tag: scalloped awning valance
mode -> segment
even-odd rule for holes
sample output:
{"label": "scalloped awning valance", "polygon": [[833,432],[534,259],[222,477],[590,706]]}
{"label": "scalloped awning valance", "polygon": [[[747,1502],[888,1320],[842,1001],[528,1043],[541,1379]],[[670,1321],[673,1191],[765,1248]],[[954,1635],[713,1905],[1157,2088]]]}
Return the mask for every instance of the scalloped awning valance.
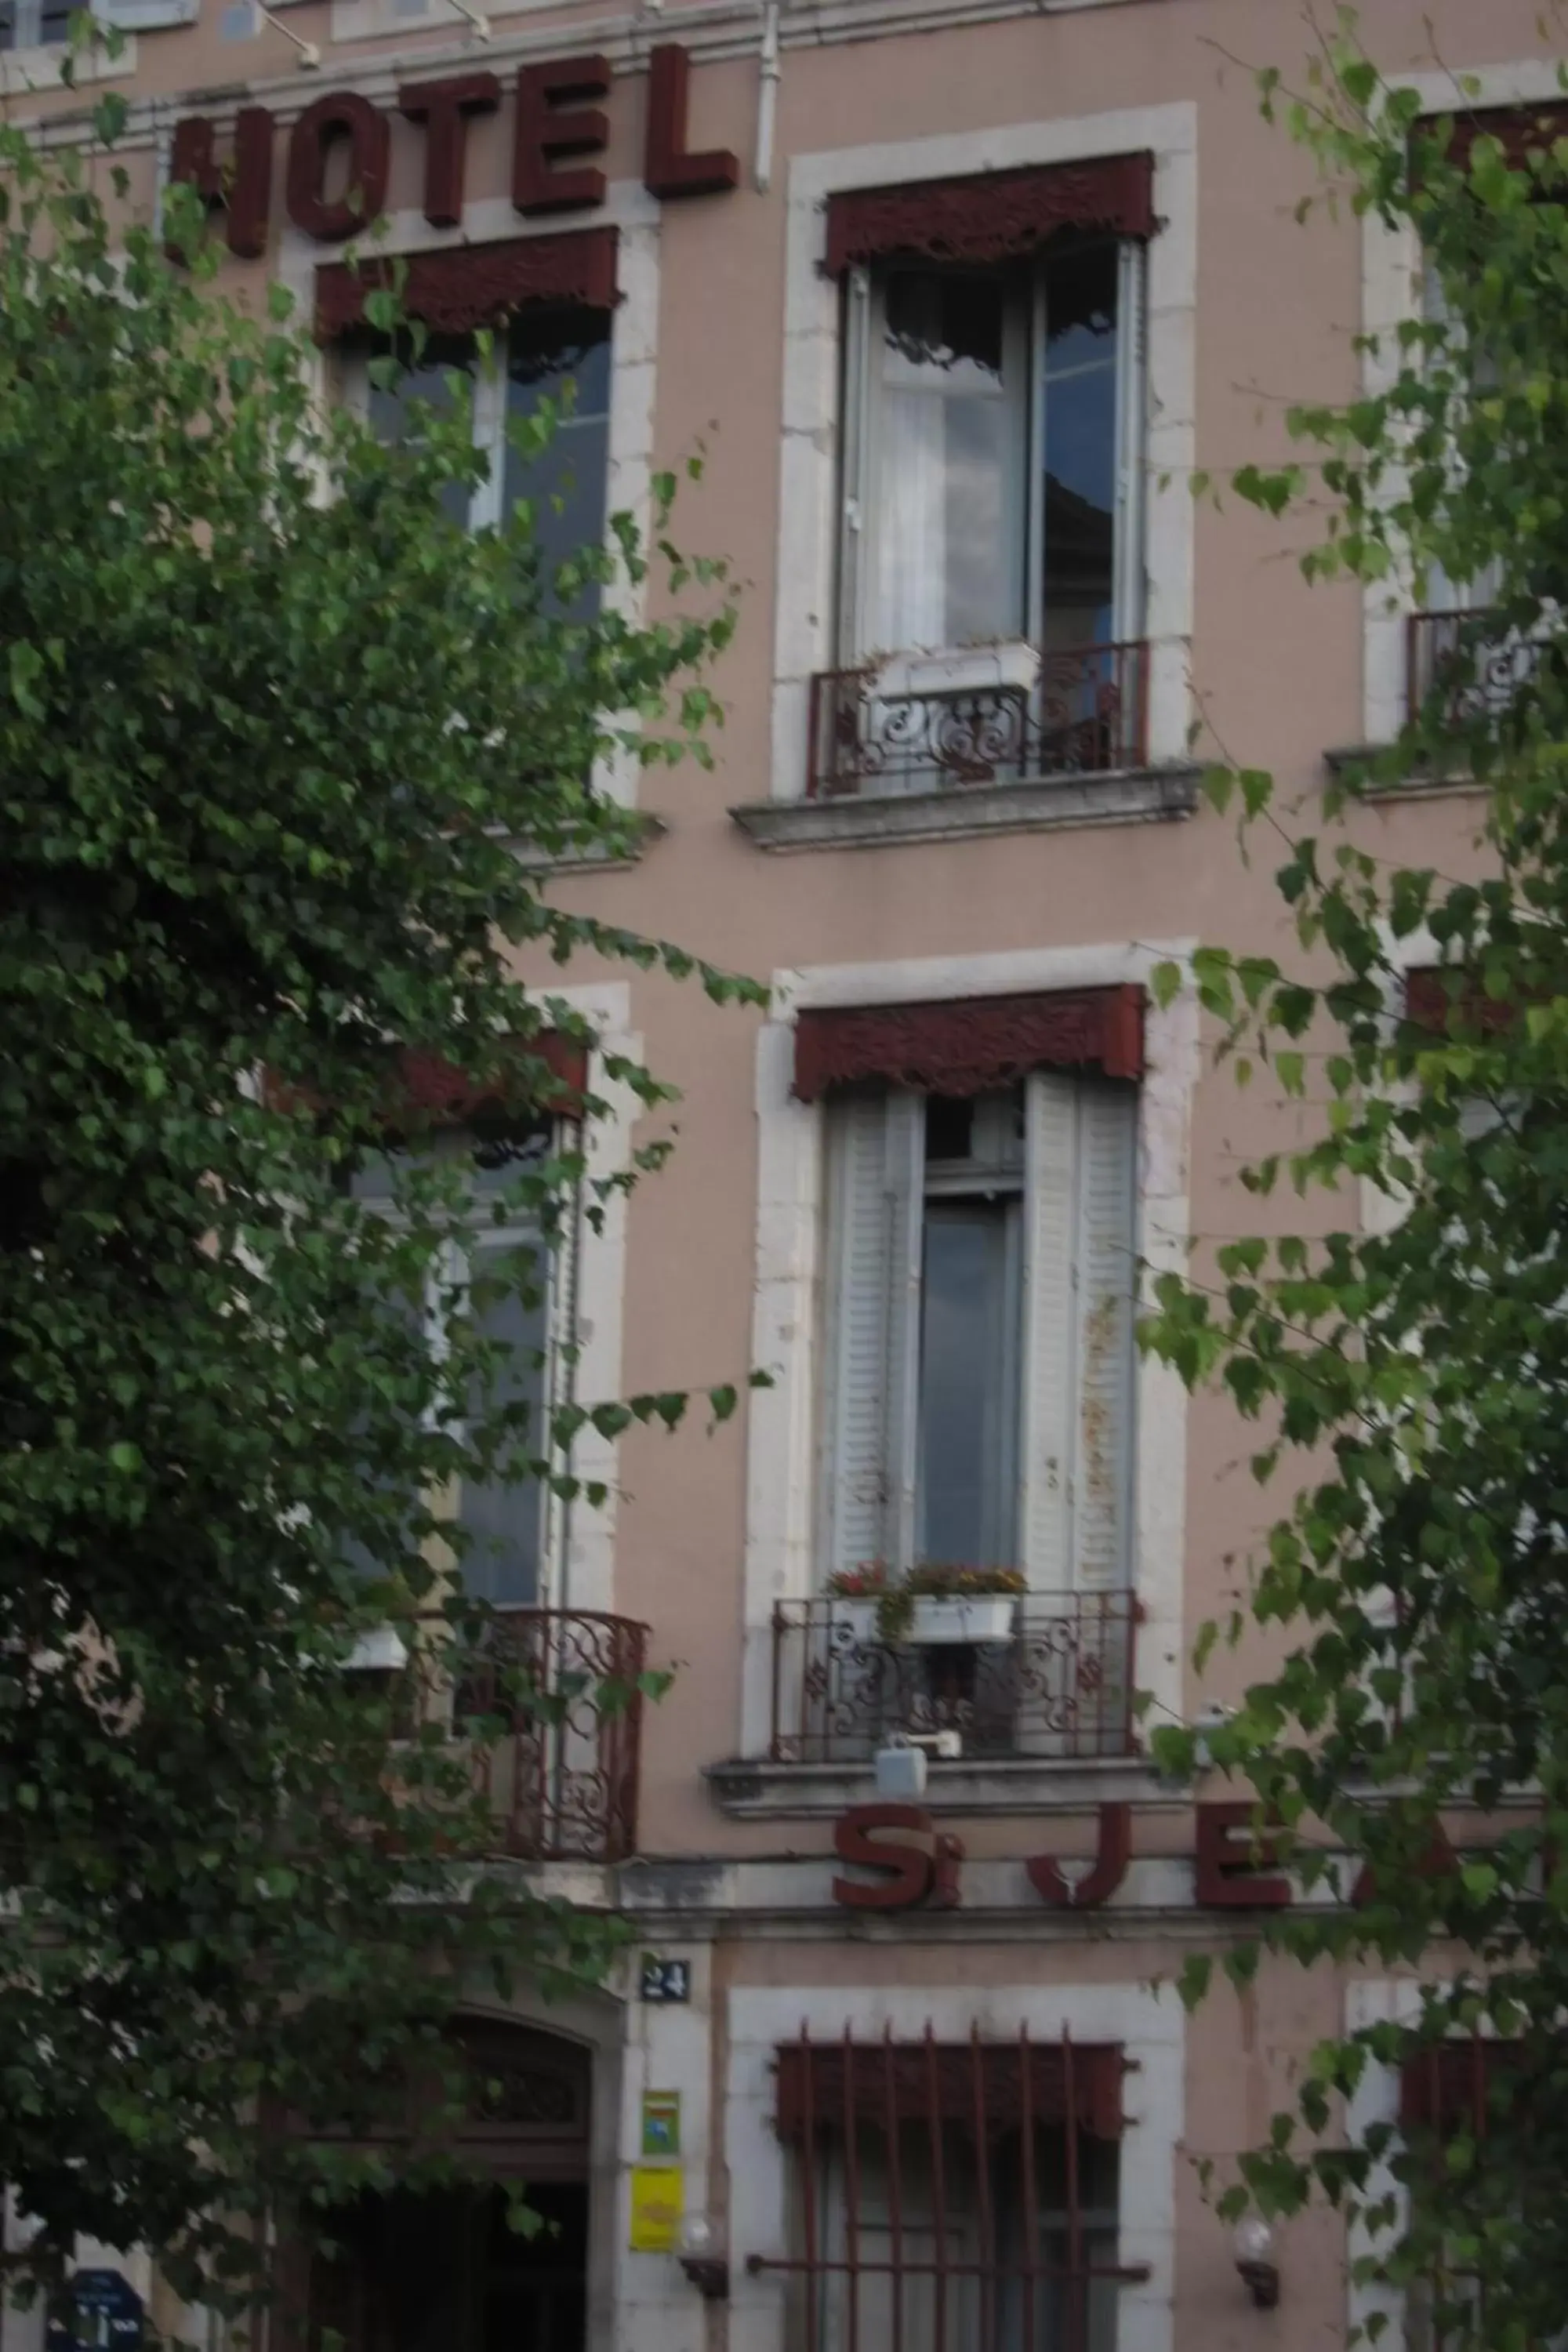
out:
{"label": "scalloped awning valance", "polygon": [[945,1096],[966,1097],[1008,1083],[1041,1067],[1096,1068],[1108,1076],[1135,1080],[1142,1076],[1144,991],[1135,983],[1106,987],[856,1008],[809,1009],[800,1014],[796,1029],[795,1094],[812,1101],[834,1087],[867,1082],[913,1087]]}
{"label": "scalloped awning valance", "polygon": [[[401,299],[405,312],[438,334],[462,334],[498,329],[524,306],[544,303],[596,310],[613,309],[617,301],[616,229],[606,226],[453,247],[397,257],[405,273]],[[374,289],[394,285],[395,257],[367,257],[355,268],[343,263],[324,264],[317,268],[314,332],[324,343],[365,325],[365,298]]]}
{"label": "scalloped awning valance", "polygon": [[984,263],[1027,255],[1059,231],[1098,229],[1137,239],[1152,236],[1157,224],[1152,211],[1153,156],[1142,152],[835,194],[828,200],[825,271],[836,277],[849,267],[896,255],[912,255],[938,261]]}

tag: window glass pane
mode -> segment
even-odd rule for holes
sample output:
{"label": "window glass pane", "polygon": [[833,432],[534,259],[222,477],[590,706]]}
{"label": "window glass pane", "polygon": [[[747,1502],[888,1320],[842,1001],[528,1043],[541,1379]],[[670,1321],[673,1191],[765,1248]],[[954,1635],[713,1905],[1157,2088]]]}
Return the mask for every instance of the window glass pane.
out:
{"label": "window glass pane", "polygon": [[[474,354],[469,343],[432,341],[424,347],[416,364],[407,367],[392,388],[370,384],[368,420],[377,437],[390,446],[407,440],[413,429],[412,404],[421,402],[441,417],[451,415],[455,404],[451,378],[454,371],[468,375],[473,371]],[[445,515],[460,528],[467,528],[470,496],[464,484],[448,483],[442,491],[441,504]]]}
{"label": "window glass pane", "polygon": [[[540,456],[529,460],[509,440],[504,459],[503,493],[506,512],[521,498],[535,501],[535,536],[547,580],[563,560],[603,542],[606,525],[610,359],[608,315],[595,311],[552,311],[514,325],[509,344],[508,425],[534,415],[546,398],[560,411],[552,440]],[[590,582],[567,606],[568,618],[587,619],[598,609],[599,586]]]}
{"label": "window glass pane", "polygon": [[1016,1540],[1012,1441],[1016,1404],[1018,1288],[1015,1269],[1017,1208],[1013,1201],[934,1200],[926,1202],[919,1404],[920,1516],[919,1550],[921,1559],[951,1563],[1015,1566]]}
{"label": "window glass pane", "polygon": [[1117,247],[1111,243],[1065,252],[1046,265],[1046,341],[1041,397],[1043,486],[1043,603],[1045,644],[1065,646],[1107,641],[1112,634],[1114,517],[1117,475]]}
{"label": "window glass pane", "polygon": [[1020,302],[1004,274],[895,268],[886,278],[881,348],[876,358],[874,457],[877,486],[867,651],[956,646],[1019,634],[1024,621],[1019,544],[1024,367],[1017,327]]}
{"label": "window glass pane", "polygon": [[[392,1292],[383,1298],[378,1326],[386,1334],[380,1361],[372,1367],[378,1380],[423,1387],[426,1375],[418,1370],[417,1359],[426,1353],[428,1339],[423,1304],[403,1293]],[[381,1580],[396,1571],[398,1549],[406,1553],[414,1547],[412,1525],[395,1523],[384,1542],[378,1542],[374,1549],[351,1538],[344,1549],[350,1570],[368,1580]],[[397,1481],[372,1471],[367,1483],[376,1494],[395,1499],[400,1492]],[[404,1492],[410,1523],[418,1506],[419,1494]]]}
{"label": "window glass pane", "polygon": [[[814,2163],[816,2273],[803,2266],[789,2282],[790,2346],[815,2338],[823,2352],[901,2346],[904,2352],[934,2352],[984,2343],[987,2352],[1112,2352],[1116,2340],[1117,2256],[1117,2160],[1114,2147],[1079,2135],[1078,2231],[1069,2229],[1062,2130],[1038,2126],[1035,2135],[1032,2212],[1026,2211],[1026,2178],[1019,2134],[996,2135],[987,2145],[984,2185],[973,2132],[961,2124],[899,2126],[895,2164],[886,2131],[874,2126],[857,2129],[853,2187],[841,2133],[828,2128]],[[805,2251],[804,2183],[798,2160],[792,2168],[792,2238],[797,2262]],[[847,2270],[852,2219],[857,2275]],[[807,2326],[806,2302],[815,2305],[815,2328]]]}
{"label": "window glass pane", "polygon": [[[497,1604],[528,1603],[538,1598],[544,1496],[537,1479],[517,1483],[464,1481],[458,1519],[470,1537],[463,1559],[463,1585],[473,1597]],[[545,1394],[544,1351],[548,1328],[545,1298],[529,1299],[512,1288],[484,1304],[476,1318],[477,1330],[487,1341],[503,1343],[510,1352],[505,1364],[485,1388],[483,1408],[492,1412],[498,1404],[526,1401],[531,1408],[525,1444],[531,1454],[544,1451],[543,1409]],[[545,1268],[541,1259],[532,1279],[542,1290]],[[521,1268],[509,1265],[505,1270],[509,1283],[520,1278]],[[475,1271],[482,1269],[485,1253],[475,1250]],[[502,1271],[492,1260],[491,1273]]]}

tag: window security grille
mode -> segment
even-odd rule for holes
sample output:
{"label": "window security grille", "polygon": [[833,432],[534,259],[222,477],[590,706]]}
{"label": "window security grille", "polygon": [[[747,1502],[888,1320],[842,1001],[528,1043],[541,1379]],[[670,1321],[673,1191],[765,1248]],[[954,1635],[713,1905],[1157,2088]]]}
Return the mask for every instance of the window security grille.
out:
{"label": "window security grille", "polygon": [[778,2051],[777,2131],[793,2154],[790,2252],[783,2257],[752,2256],[752,2269],[782,2273],[787,2281],[786,2352],[1111,2352],[1118,2284],[1147,2274],[1118,2261],[1117,2179],[1124,2062],[1119,2047],[1032,2042],[1025,2027],[1016,2042],[938,2043],[930,2026],[920,2042],[841,2040],[814,2044],[807,2032]]}

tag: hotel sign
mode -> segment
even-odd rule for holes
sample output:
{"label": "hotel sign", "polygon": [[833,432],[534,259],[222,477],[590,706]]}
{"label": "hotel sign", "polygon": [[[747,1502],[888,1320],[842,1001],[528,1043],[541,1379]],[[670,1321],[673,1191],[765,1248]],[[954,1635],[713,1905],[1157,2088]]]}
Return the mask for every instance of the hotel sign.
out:
{"label": "hotel sign", "polygon": [[[851,1910],[952,1909],[960,1904],[963,1846],[956,1835],[939,1830],[929,1812],[914,1805],[889,1802],[852,1806],[835,1823],[834,1851],[840,1863],[874,1875],[833,1878],[834,1902]],[[1257,1824],[1255,1805],[1244,1800],[1194,1805],[1194,1897],[1198,1907],[1256,1910],[1285,1907],[1294,1899],[1290,1881],[1279,1870],[1279,1850],[1267,1822]],[[1131,1858],[1131,1807],[1122,1802],[1099,1807],[1097,1849],[1086,1871],[1070,1877],[1058,1859],[1044,1853],[1027,1859],[1026,1870],[1034,1893],[1051,1906],[1084,1910],[1100,1906],[1121,1885]],[[1456,1866],[1454,1852],[1439,1830],[1426,1867],[1433,1873]],[[1352,1892],[1352,1903],[1363,1906],[1375,1893],[1370,1871],[1363,1868]]]}
{"label": "hotel sign", "polygon": [[[513,206],[525,218],[595,207],[605,202],[607,182],[597,158],[609,143],[610,118],[596,102],[612,90],[611,61],[596,52],[523,65],[512,83],[510,194]],[[305,109],[289,131],[283,185],[283,209],[294,227],[321,244],[339,243],[366,229],[385,209],[394,114],[352,89],[327,92]],[[239,108],[227,148],[210,117],[187,116],[174,127],[171,175],[224,211],[226,241],[236,257],[254,259],[265,254],[272,212],[276,125],[268,108]],[[422,129],[424,142],[423,212],[433,227],[457,227],[463,217],[468,126],[502,108],[502,81],[489,71],[470,71],[400,87],[395,112]],[[686,139],[690,58],[685,47],[668,42],[651,51],[643,158],[643,184],[656,198],[671,201],[729,191],[739,183],[739,159],[729,150],[692,151]]]}

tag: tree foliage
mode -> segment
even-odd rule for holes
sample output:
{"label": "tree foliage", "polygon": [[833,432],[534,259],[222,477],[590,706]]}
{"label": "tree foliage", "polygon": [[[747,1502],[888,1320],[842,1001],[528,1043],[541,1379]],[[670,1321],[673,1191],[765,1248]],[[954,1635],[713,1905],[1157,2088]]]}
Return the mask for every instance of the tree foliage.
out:
{"label": "tree foliage", "polygon": [[[108,100],[92,145],[51,155],[0,131],[0,1781],[7,1910],[0,1958],[0,2175],[41,2229],[26,2259],[46,2275],[80,2233],[159,2248],[179,2284],[247,2276],[247,2243],[282,2199],[315,2201],[403,2166],[411,2080],[424,2085],[427,2166],[442,2102],[463,2095],[441,2032],[456,1990],[584,1981],[603,1967],[608,1932],[489,1865],[492,1828],[462,1742],[343,1664],[364,1630],[392,1619],[436,1679],[481,1628],[449,1571],[459,1540],[440,1503],[464,1473],[575,1487],[565,1450],[579,1429],[680,1419],[682,1395],[583,1401],[531,1427],[480,1314],[487,1288],[536,1294],[569,1198],[597,1218],[616,1179],[589,1181],[583,1118],[539,1144],[537,1117],[558,1103],[539,1033],[587,1034],[577,1014],[518,979],[521,959],[631,958],[732,997],[743,987],[671,946],[633,937],[552,904],[539,863],[626,850],[634,822],[589,786],[593,761],[621,745],[644,762],[703,753],[710,667],[734,618],[720,564],[683,562],[663,536],[672,483],[662,482],[651,548],[626,517],[552,579],[524,508],[473,536],[444,520],[443,490],[476,479],[466,381],[397,448],[316,399],[310,350],[277,291],[261,317],[218,297],[195,213],[169,216],[193,266],[174,268],[150,226],[130,224]],[[449,1240],[476,1213],[464,1164],[426,1153],[434,1119],[404,1084],[410,1053],[448,1070],[489,1109],[486,1211],[538,1223],[542,1244],[497,1260],[475,1290],[450,1273]],[[396,1217],[366,1207],[353,1174],[395,1144]],[[640,1067],[611,1061],[607,1079],[656,1106],[666,1092]],[[688,590],[646,625],[629,589]]]}
{"label": "tree foliage", "polygon": [[[1329,1957],[1409,1980],[1409,2015],[1325,2042],[1307,2067],[1297,2106],[1244,2163],[1245,2190],[1277,2213],[1322,2189],[1363,2221],[1360,2274],[1425,2299],[1445,2340],[1515,2347],[1557,2336],[1568,2293],[1568,142],[1542,119],[1522,158],[1496,136],[1461,76],[1445,120],[1418,121],[1414,96],[1381,79],[1345,20],[1297,100],[1266,75],[1263,100],[1317,153],[1328,202],[1404,239],[1414,264],[1410,320],[1363,346],[1369,391],[1346,406],[1294,410],[1295,463],[1249,470],[1233,486],[1267,511],[1328,510],[1307,574],[1386,586],[1419,608],[1438,570],[1486,608],[1456,624],[1424,700],[1395,743],[1329,796],[1321,828],[1292,840],[1260,773],[1216,775],[1215,797],[1242,796],[1245,825],[1289,841],[1278,877],[1299,943],[1296,966],[1205,949],[1194,979],[1232,1053],[1323,1112],[1316,1139],[1247,1171],[1255,1194],[1327,1189],[1344,1225],[1320,1237],[1237,1240],[1218,1251],[1217,1279],[1164,1280],[1145,1339],[1193,1383],[1216,1379],[1258,1431],[1257,1476],[1305,1455],[1304,1482],[1254,1561],[1249,1616],[1273,1631],[1279,1663],[1207,1742],[1216,1763],[1249,1779],[1300,1875],[1306,1899],[1270,1921],[1262,1939],[1309,1963]],[[1363,786],[1468,773],[1488,787],[1472,876],[1390,866],[1360,845],[1354,806]],[[1371,2063],[1426,2068],[1451,2042],[1500,2044],[1434,2126],[1348,2127],[1345,2102]],[[1440,967],[1435,1018],[1406,1004],[1410,964]],[[1190,1734],[1155,1734],[1166,1762],[1191,1769]],[[1257,1968],[1257,1941],[1229,1956],[1238,1978]]]}

